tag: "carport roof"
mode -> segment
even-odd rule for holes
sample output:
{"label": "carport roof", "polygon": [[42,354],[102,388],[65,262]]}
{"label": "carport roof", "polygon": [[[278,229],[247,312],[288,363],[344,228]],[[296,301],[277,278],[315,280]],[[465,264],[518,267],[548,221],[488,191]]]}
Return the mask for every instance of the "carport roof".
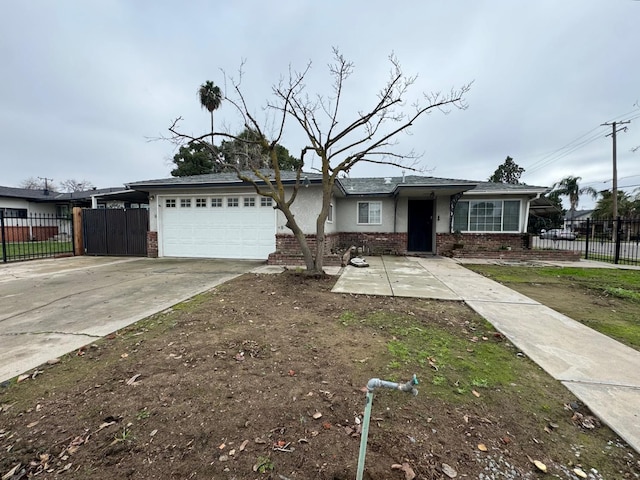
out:
{"label": "carport roof", "polygon": [[77,192],[65,193],[55,192],[50,190],[36,189],[28,189],[0,186],[0,197],[19,198],[36,202],[42,202],[69,203],[90,201],[92,196],[99,194],[104,194],[117,191],[121,191],[123,187],[113,187],[89,190]]}

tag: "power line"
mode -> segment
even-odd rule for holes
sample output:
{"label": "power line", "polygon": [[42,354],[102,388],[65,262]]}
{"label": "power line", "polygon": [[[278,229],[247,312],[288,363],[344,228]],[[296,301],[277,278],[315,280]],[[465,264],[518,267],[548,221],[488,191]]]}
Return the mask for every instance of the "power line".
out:
{"label": "power line", "polygon": [[[602,137],[602,134],[591,135],[594,132],[599,129],[601,125],[599,125],[590,130],[563,146],[546,154],[542,154],[542,158],[534,162],[526,168],[525,176],[538,170],[569,155],[577,150]],[[626,122],[640,117],[640,108],[634,108],[633,110],[614,117],[607,122],[610,122],[619,119]],[[631,114],[635,114],[630,117],[625,118]],[[585,139],[589,134],[591,137]]]}

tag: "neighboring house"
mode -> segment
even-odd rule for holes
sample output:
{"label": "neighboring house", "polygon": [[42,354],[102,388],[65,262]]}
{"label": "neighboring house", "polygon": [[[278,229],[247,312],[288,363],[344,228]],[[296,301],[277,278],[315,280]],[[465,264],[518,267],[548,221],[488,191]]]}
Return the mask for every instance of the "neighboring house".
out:
{"label": "neighboring house", "polygon": [[[331,253],[327,261],[339,261],[338,253],[351,246],[361,247],[365,252],[375,253],[459,255],[463,249],[467,252],[516,250],[521,251],[528,249],[529,237],[526,233],[530,201],[549,190],[543,187],[412,176],[373,178],[344,178],[337,180],[326,225],[326,251]],[[257,195],[252,186],[239,180],[233,172],[127,183],[128,188],[148,194],[150,210],[149,254],[153,256],[269,259],[270,263],[292,264],[301,260],[298,246],[281,212],[273,209],[271,199]],[[292,208],[298,224],[311,241],[315,241],[316,219],[321,207],[322,189],[322,175],[307,173]],[[286,189],[291,189],[295,182],[295,172],[283,172],[282,182]]]}
{"label": "neighboring house", "polygon": [[[39,189],[28,189],[0,186],[0,207],[6,218],[25,218],[29,215],[36,214],[45,214],[63,216],[70,214],[72,207],[78,206],[88,208],[106,208],[112,206],[119,208],[129,208],[134,204],[135,206],[146,205],[146,195],[125,190],[121,187],[97,189],[70,193],[62,193]],[[130,198],[122,200],[117,196],[121,194],[128,194]]]}
{"label": "neighboring house", "polygon": [[64,234],[71,235],[71,213],[73,207],[98,208],[128,208],[133,205],[146,207],[147,195],[140,192],[125,191],[122,187],[114,188],[94,189],[86,191],[69,193],[60,193],[47,190],[26,189],[0,186],[0,211],[3,217],[3,225],[7,227],[6,240],[12,241],[47,240],[57,235]]}
{"label": "neighboring house", "polygon": [[563,228],[565,229],[574,230],[574,224],[581,224],[588,219],[591,219],[594,211],[593,209],[589,210],[577,210],[573,211],[571,210],[567,211],[565,216],[563,219]]}

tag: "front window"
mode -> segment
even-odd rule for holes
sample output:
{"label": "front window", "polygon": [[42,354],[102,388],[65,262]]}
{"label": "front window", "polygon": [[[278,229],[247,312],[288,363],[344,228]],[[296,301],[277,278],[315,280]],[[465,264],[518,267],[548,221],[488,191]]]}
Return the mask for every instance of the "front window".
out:
{"label": "front window", "polygon": [[455,207],[453,227],[455,231],[480,232],[518,232],[520,223],[520,200],[475,200],[473,201],[459,201]]}
{"label": "front window", "polygon": [[378,201],[374,202],[358,202],[358,213],[357,224],[381,224],[381,210],[382,204]]}
{"label": "front window", "polygon": [[[19,208],[3,208],[2,210],[5,218],[27,218],[28,214],[28,210]],[[63,212],[58,212],[58,206],[56,206],[57,214],[59,216],[63,216]]]}

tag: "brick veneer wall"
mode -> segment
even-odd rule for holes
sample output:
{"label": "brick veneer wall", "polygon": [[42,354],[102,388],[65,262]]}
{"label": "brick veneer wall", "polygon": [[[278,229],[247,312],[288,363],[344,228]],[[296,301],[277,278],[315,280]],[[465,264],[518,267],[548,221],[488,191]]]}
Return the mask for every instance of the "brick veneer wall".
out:
{"label": "brick veneer wall", "polygon": [[151,258],[158,258],[158,233],[155,231],[147,231],[147,256]]}
{"label": "brick veneer wall", "polygon": [[472,234],[458,234],[439,233],[437,236],[438,254],[458,258],[484,258],[514,260],[547,260],[574,261],[581,258],[581,253],[567,250],[543,249],[530,249],[531,239],[530,234],[504,234],[500,233]]}
{"label": "brick veneer wall", "polygon": [[441,255],[449,255],[456,250],[463,250],[467,252],[505,251],[508,247],[513,251],[520,251],[528,249],[530,243],[529,234],[485,233],[470,233],[460,234],[438,233],[436,241],[437,243],[437,253]]}
{"label": "brick veneer wall", "polygon": [[[558,250],[530,249],[531,239],[529,234],[513,234],[495,233],[458,235],[439,232],[436,236],[437,247],[436,254],[460,258],[486,258],[512,260],[547,260],[574,261],[580,259],[580,253],[566,250]],[[352,246],[361,248],[366,255],[379,255],[384,254],[403,255],[407,254],[407,233],[378,233],[344,232],[326,235],[325,240],[325,265],[340,265],[342,253]],[[277,234],[276,239],[276,252],[269,255],[268,263],[278,265],[305,265],[295,237],[289,234]],[[313,252],[316,240],[314,235],[306,235]]]}
{"label": "brick veneer wall", "polygon": [[[325,235],[325,252],[324,265],[341,265],[343,253],[352,246],[362,248],[364,253],[376,255],[387,254],[401,255],[406,254],[407,233],[383,233],[344,232],[340,233],[330,234]],[[276,251],[268,256],[268,264],[283,265],[304,265],[304,261],[297,241],[292,234],[276,234]],[[313,252],[316,247],[316,235],[306,235],[307,241]]]}

